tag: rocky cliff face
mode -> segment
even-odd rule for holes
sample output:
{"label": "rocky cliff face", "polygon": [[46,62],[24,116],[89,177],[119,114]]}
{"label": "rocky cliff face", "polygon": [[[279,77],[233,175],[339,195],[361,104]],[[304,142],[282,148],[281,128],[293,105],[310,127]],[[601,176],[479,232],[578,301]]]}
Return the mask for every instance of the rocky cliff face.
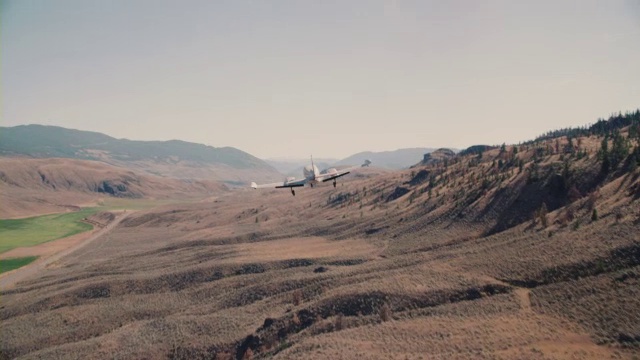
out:
{"label": "rocky cliff face", "polygon": [[423,160],[417,165],[423,166],[435,164],[442,163],[450,159],[454,158],[456,154],[452,150],[445,148],[441,148],[429,153],[424,154]]}

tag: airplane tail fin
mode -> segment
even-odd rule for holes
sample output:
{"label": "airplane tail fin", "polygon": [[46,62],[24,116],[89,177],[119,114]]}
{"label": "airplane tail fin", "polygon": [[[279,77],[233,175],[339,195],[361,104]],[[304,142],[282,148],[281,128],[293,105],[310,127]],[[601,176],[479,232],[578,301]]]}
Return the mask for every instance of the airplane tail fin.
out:
{"label": "airplane tail fin", "polygon": [[312,171],[314,174],[314,176],[318,175],[316,173],[316,169],[313,161],[313,157],[311,154],[311,165]]}

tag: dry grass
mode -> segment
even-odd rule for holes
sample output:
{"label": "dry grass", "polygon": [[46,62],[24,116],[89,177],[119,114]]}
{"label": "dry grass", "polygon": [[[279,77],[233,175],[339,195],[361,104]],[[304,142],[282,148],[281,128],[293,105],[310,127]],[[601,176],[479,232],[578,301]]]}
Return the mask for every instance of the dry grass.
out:
{"label": "dry grass", "polygon": [[[610,177],[588,186],[594,178],[590,171],[598,165],[594,157],[572,161],[572,171],[585,175],[574,181],[582,196],[578,199],[563,198],[553,202],[559,154],[548,154],[539,160],[541,179],[531,182],[525,169],[532,166],[536,146],[520,148],[517,157],[525,162],[523,173],[516,167],[497,169],[493,161],[510,159],[497,149],[486,152],[478,163],[473,155],[446,166],[436,164],[425,169],[435,176],[432,187],[428,182],[409,184],[411,170],[343,181],[338,186],[299,190],[294,198],[286,191],[239,191],[200,204],[170,205],[130,216],[116,229],[10,291],[3,290],[0,310],[2,355],[6,357],[45,358],[75,357],[84,358],[208,358],[372,358],[452,359],[459,358],[537,359],[638,358],[640,333],[638,280],[640,212],[634,190],[638,185],[638,173]],[[543,201],[548,201],[547,226],[530,220]],[[411,190],[397,199],[388,200],[398,186]],[[590,221],[590,206],[598,208],[599,221]],[[585,139],[585,146],[598,141]]]}
{"label": "dry grass", "polygon": [[[227,190],[226,186],[218,182],[207,180],[188,181],[177,178],[166,178],[140,171],[136,173],[126,168],[113,166],[102,162],[67,159],[42,159],[10,158],[2,157],[0,161],[0,197],[3,201],[3,205],[0,209],[0,218],[5,219],[64,212],[77,210],[81,207],[96,206],[113,198],[140,199],[198,199],[223,193]],[[106,182],[109,186],[105,187]]]}
{"label": "dry grass", "polygon": [[335,241],[320,237],[312,237],[308,238],[294,238],[280,239],[271,241],[254,243],[247,243],[225,246],[221,246],[222,250],[227,250],[238,254],[228,260],[232,262],[267,262],[290,259],[303,258],[311,259],[316,258],[338,257],[346,254],[350,257],[369,257],[375,255],[377,248],[368,243],[362,239],[355,239]]}

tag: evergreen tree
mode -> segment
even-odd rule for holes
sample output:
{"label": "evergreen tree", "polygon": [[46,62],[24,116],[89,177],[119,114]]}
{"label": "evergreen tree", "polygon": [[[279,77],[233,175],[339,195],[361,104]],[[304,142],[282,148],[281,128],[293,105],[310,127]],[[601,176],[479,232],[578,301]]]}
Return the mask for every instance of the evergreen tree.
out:
{"label": "evergreen tree", "polygon": [[602,164],[601,169],[602,173],[607,174],[609,172],[611,163],[610,165],[608,146],[608,137],[606,134],[602,141],[601,146],[601,147],[598,154],[599,158],[602,162]]}
{"label": "evergreen tree", "polygon": [[569,161],[565,160],[563,164],[562,178],[563,182],[563,190],[568,190],[571,179],[571,173]]}
{"label": "evergreen tree", "polygon": [[634,172],[637,168],[640,163],[640,145],[636,146],[634,150],[631,154],[628,159],[627,167],[627,171],[632,172]]}
{"label": "evergreen tree", "polygon": [[619,131],[615,130],[613,134],[613,144],[612,149],[610,155],[610,161],[613,168],[617,167],[622,160],[627,157],[628,153],[628,146],[626,141]]}
{"label": "evergreen tree", "polygon": [[638,163],[638,159],[635,152],[629,157],[628,168],[627,170],[630,172],[635,172],[636,168],[637,170]]}
{"label": "evergreen tree", "polygon": [[629,137],[630,139],[634,139],[638,137],[639,136],[638,125],[631,125],[629,129]]}
{"label": "evergreen tree", "polygon": [[575,153],[575,149],[573,144],[573,140],[570,135],[567,138],[568,143],[565,146],[564,151],[565,153],[573,155]]}

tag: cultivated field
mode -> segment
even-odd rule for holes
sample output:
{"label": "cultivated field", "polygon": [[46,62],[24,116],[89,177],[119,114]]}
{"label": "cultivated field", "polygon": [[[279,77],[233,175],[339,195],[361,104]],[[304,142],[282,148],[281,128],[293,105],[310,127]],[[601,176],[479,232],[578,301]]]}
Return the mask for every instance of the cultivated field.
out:
{"label": "cultivated field", "polygon": [[0,259],[0,273],[7,272],[19,268],[28,264],[36,260],[38,258],[35,256],[29,256],[27,257]]}
{"label": "cultivated field", "polygon": [[80,211],[58,214],[47,215],[20,219],[0,219],[0,253],[19,247],[27,247],[36,245],[41,243],[66,237],[79,233],[91,230],[94,227],[90,224],[81,220],[95,213],[99,210],[91,207]]}
{"label": "cultivated field", "polygon": [[96,231],[108,225],[115,218],[115,214],[129,210],[137,211],[163,205],[185,202],[175,199],[158,200],[144,199],[128,199],[108,198],[99,200],[96,207],[80,209],[72,212],[45,215],[27,218],[9,219],[0,219],[0,272],[7,272],[33,262],[39,257],[47,257],[66,249],[71,248],[91,237]]}

